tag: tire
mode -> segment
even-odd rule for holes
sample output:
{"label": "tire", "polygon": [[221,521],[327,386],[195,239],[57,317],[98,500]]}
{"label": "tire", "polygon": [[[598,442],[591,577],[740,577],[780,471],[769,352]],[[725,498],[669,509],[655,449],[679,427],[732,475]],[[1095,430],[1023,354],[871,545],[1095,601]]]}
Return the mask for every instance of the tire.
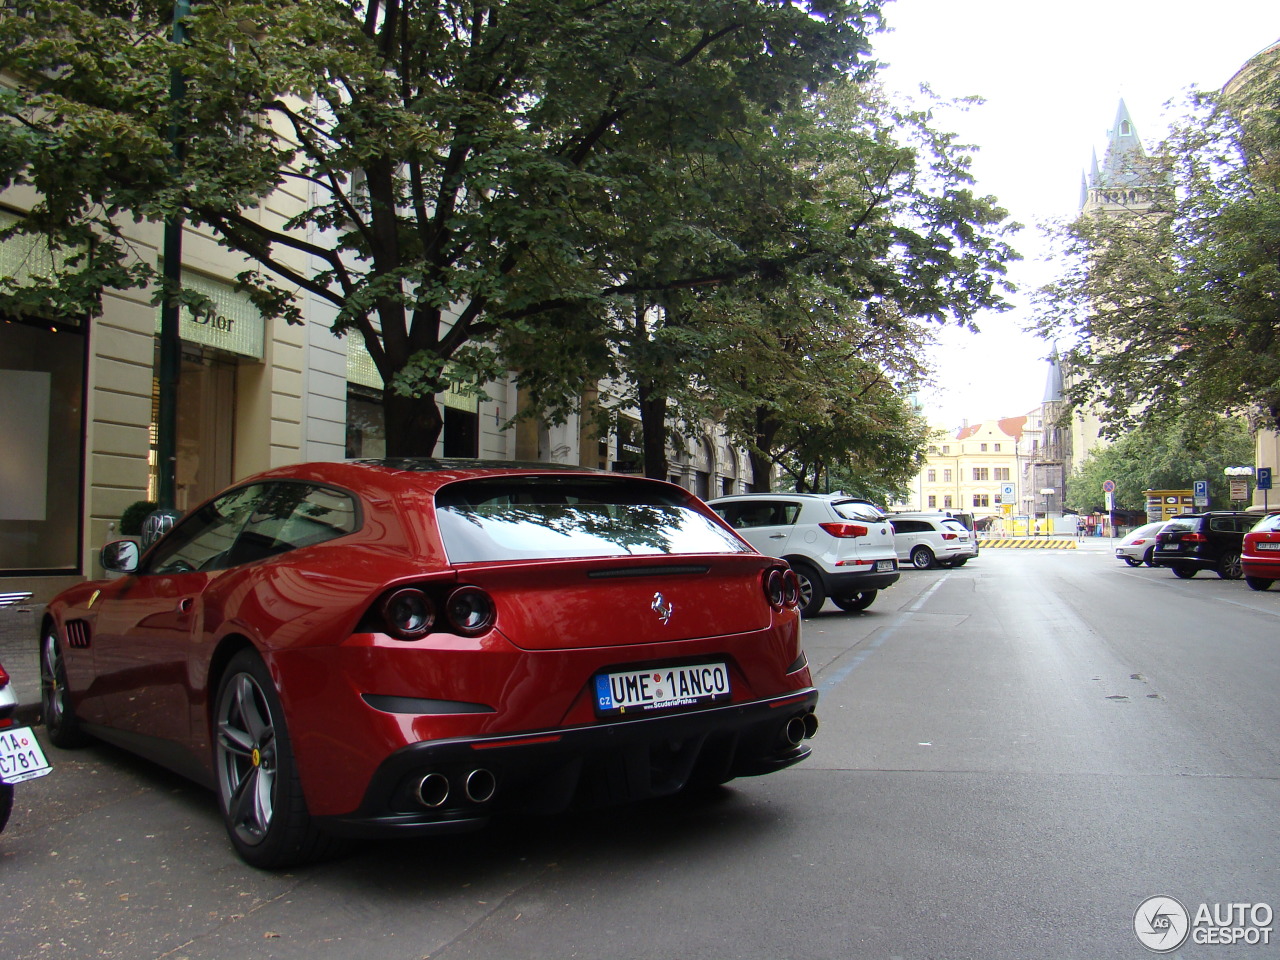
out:
{"label": "tire", "polygon": [[806,563],[794,563],[792,567],[799,580],[801,601],[800,610],[802,617],[807,619],[813,617],[823,608],[826,598],[826,593],[821,580],[816,571]]}
{"label": "tire", "polygon": [[322,833],[314,824],[308,812],[294,761],[282,706],[267,668],[255,651],[247,649],[236,654],[229,663],[218,685],[213,717],[215,779],[219,806],[231,843],[241,858],[249,865],[263,869],[278,869],[332,856],[345,844]]}
{"label": "tire", "polygon": [[1135,559],[1126,555],[1122,558],[1126,564],[1131,567],[1137,567],[1142,565],[1142,561]]}
{"label": "tire", "polygon": [[1143,561],[1148,567],[1155,567],[1154,558],[1154,547],[1149,547],[1144,554]]}
{"label": "tire", "polygon": [[930,569],[935,566],[936,560],[935,555],[929,547],[920,545],[912,549],[910,556],[910,563],[917,569]]}
{"label": "tire", "polygon": [[0,783],[0,831],[2,832],[9,819],[12,810],[14,789],[12,784]]}
{"label": "tire", "polygon": [[1182,564],[1178,564],[1171,567],[1175,576],[1181,579],[1189,579],[1194,577],[1197,572],[1197,568]]}
{"label": "tire", "polygon": [[857,612],[865,609],[870,606],[878,594],[878,590],[864,590],[854,594],[843,597],[833,597],[832,601],[841,610],[847,612]]}
{"label": "tire", "polygon": [[950,567],[956,568],[964,566],[967,562],[969,558],[965,557],[962,557],[951,562]]}
{"label": "tire", "polygon": [[90,738],[81,728],[68,697],[66,672],[62,649],[56,630],[50,625],[42,634],[40,645],[40,677],[42,718],[50,744],[62,749],[72,749],[86,745]]}
{"label": "tire", "polygon": [[1274,581],[1269,579],[1254,577],[1245,575],[1244,578],[1249,588],[1256,591],[1265,591],[1269,589]]}
{"label": "tire", "polygon": [[1241,578],[1242,574],[1241,558],[1239,552],[1233,552],[1224,555],[1220,560],[1216,570],[1220,579],[1237,580]]}

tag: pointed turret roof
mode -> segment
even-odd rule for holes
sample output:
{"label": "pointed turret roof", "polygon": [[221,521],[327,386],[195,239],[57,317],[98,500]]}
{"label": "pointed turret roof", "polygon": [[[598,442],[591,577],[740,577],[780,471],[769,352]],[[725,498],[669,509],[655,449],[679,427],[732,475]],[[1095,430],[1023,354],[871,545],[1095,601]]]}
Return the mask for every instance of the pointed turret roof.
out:
{"label": "pointed turret roof", "polygon": [[1049,366],[1043,400],[1044,403],[1061,402],[1064,397],[1063,379],[1061,371],[1059,354],[1055,343],[1048,360]]}
{"label": "pointed turret roof", "polygon": [[1114,124],[1109,133],[1109,138],[1101,170],[1097,169],[1097,162],[1095,153],[1092,185],[1099,187],[1142,186],[1146,181],[1147,173],[1146,154],[1125,102],[1120,99]]}

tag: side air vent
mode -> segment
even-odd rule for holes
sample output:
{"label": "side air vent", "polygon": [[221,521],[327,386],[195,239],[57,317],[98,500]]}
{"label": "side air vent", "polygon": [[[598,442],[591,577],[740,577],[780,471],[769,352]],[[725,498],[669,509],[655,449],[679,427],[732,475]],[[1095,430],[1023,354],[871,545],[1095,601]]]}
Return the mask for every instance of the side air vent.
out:
{"label": "side air vent", "polygon": [[90,628],[85,620],[71,620],[66,623],[66,635],[68,645],[73,648],[83,649],[90,647]]}

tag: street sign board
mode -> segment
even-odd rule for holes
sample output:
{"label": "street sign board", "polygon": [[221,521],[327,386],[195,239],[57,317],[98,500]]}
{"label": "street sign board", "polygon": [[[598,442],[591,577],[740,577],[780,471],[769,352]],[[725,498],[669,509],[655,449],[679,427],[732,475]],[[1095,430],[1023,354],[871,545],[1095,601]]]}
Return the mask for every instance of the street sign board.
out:
{"label": "street sign board", "polygon": [[1194,496],[1194,505],[1197,507],[1206,507],[1209,503],[1209,498],[1208,481],[1204,480],[1198,480],[1193,482]]}
{"label": "street sign board", "polygon": [[1249,498],[1247,477],[1233,477],[1229,477],[1230,485],[1230,497],[1232,501],[1244,501]]}
{"label": "street sign board", "polygon": [[1115,480],[1106,480],[1103,484],[1103,489],[1104,493],[1113,494],[1116,488]]}
{"label": "street sign board", "polygon": [[1258,467],[1256,471],[1256,485],[1257,489],[1268,490],[1272,488],[1272,467]]}

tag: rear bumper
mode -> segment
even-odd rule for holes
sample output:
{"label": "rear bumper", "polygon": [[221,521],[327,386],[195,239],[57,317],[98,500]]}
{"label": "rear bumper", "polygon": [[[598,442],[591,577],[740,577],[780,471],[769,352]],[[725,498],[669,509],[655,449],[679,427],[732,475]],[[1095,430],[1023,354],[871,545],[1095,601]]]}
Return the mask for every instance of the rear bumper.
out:
{"label": "rear bumper", "polygon": [[822,571],[824,585],[827,595],[837,597],[855,594],[862,591],[885,589],[900,579],[900,572],[896,569],[887,573],[857,572],[843,572],[831,573]]}
{"label": "rear bumper", "polygon": [[1183,566],[1192,567],[1198,570],[1207,570],[1214,569],[1218,562],[1217,558],[1204,557],[1192,552],[1163,552],[1158,549],[1153,554],[1152,562],[1154,566],[1162,566],[1166,567]]}
{"label": "rear bumper", "polygon": [[1280,556],[1260,557],[1256,555],[1244,555],[1241,559],[1244,575],[1264,579],[1280,580]]}
{"label": "rear bumper", "polygon": [[[576,807],[606,806],[675,794],[688,785],[720,783],[736,777],[767,774],[799,762],[810,754],[809,746],[786,737],[787,727],[812,715],[818,699],[817,689],[807,688],[778,698],[650,717],[602,722],[594,725],[499,736],[419,742],[396,751],[377,768],[359,808],[346,815],[316,817],[317,823],[332,834],[356,837],[426,835],[463,832],[483,826],[493,816],[509,812],[549,814]],[[430,789],[418,787],[429,776]],[[817,722],[808,720],[810,736]]]}

